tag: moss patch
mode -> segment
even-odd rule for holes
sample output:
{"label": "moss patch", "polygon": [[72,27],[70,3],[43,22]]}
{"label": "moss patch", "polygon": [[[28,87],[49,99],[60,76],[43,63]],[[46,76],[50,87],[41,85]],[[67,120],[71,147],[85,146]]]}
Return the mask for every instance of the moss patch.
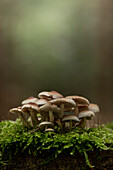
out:
{"label": "moss patch", "polygon": [[100,127],[96,128],[91,128],[87,130],[82,130],[77,128],[69,132],[65,133],[61,133],[57,127],[55,132],[48,132],[42,133],[41,131],[37,131],[30,134],[31,130],[29,130],[23,126],[19,119],[15,120],[17,121],[6,121],[0,122],[0,167],[2,167],[6,164],[8,164],[12,162],[12,158],[16,155],[21,153],[24,154],[37,156],[42,158],[40,163],[43,164],[47,163],[55,158],[60,154],[68,154],[73,155],[77,153],[75,152],[79,152],[80,154],[85,156],[86,162],[89,166],[89,167],[93,167],[92,166],[88,158],[88,153],[91,151],[113,150],[113,130],[109,128],[104,127],[104,128]]}

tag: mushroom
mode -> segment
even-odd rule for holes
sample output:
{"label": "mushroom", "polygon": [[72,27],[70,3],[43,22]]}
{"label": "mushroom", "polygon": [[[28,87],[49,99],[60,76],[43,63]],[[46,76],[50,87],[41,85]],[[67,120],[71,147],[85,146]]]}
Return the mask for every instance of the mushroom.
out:
{"label": "mushroom", "polygon": [[35,103],[38,99],[39,98],[32,97],[32,96],[28,98],[23,101],[22,100],[22,105],[23,105],[33,102],[31,103]]}
{"label": "mushroom", "polygon": [[60,106],[61,110],[61,117],[63,117],[64,111],[65,108],[69,108],[76,107],[76,103],[71,99],[63,98],[56,98],[58,99],[54,99],[49,102],[58,106]]}
{"label": "mushroom", "polygon": [[68,122],[66,121],[70,122],[70,128],[72,128],[72,121],[77,122],[75,123],[79,123],[81,121],[74,115],[64,115],[62,119],[63,122]]}
{"label": "mushroom", "polygon": [[78,115],[78,117],[81,121],[78,126],[79,127],[83,128],[81,129],[85,128],[86,124],[86,120],[91,120],[92,117],[95,116],[94,112],[93,112],[89,110],[84,110],[86,111],[81,111]]}
{"label": "mushroom", "polygon": [[60,120],[63,116],[64,115],[64,111],[66,108],[70,108],[71,110],[71,108],[76,106],[76,104],[73,100],[64,98],[56,98],[58,99],[54,99],[49,102],[58,106],[57,107],[59,106],[60,107],[59,114],[58,120],[57,118],[55,122],[62,128],[61,120]]}
{"label": "mushroom", "polygon": [[[54,122],[54,115],[53,115],[52,104],[51,103],[48,103],[40,107],[40,114],[42,115],[42,117],[44,117],[44,120],[46,120],[47,121],[48,120],[48,116],[50,118],[50,122]],[[47,112],[49,112],[49,115],[47,114]],[[46,113],[46,114],[45,114]]]}
{"label": "mushroom", "polygon": [[46,99],[51,100],[51,96],[49,92],[47,91],[42,91],[44,92],[40,92],[38,95],[39,98],[42,99]]}
{"label": "mushroom", "polygon": [[[96,104],[91,103],[88,107],[88,109],[94,112],[94,113],[98,113],[100,110],[99,111],[99,106]],[[99,117],[94,118],[96,117],[94,117],[93,121],[94,123],[94,127],[97,121],[97,125],[99,125]]]}
{"label": "mushroom", "polygon": [[30,125],[26,120],[23,115],[23,113],[21,107],[16,107],[18,108],[14,108],[10,109],[10,113],[16,113],[20,116],[19,117],[24,125],[29,128],[30,127],[32,127]]}
{"label": "mushroom", "polygon": [[97,113],[101,110],[99,110],[99,106],[96,104],[90,103],[90,105],[88,107],[89,110],[95,112],[93,113]]}
{"label": "mushroom", "polygon": [[57,106],[58,105],[53,104],[52,103],[52,107],[54,118],[54,123],[55,123],[59,126],[61,127],[61,123],[60,119],[62,118],[61,110],[62,109]]}
{"label": "mushroom", "polygon": [[[82,111],[89,110],[88,105],[84,104],[78,104],[78,113]],[[87,127],[87,120],[86,122],[86,129]],[[89,122],[90,124],[92,123],[90,122]]]}
{"label": "mushroom", "polygon": [[22,106],[22,110],[24,113],[28,112],[26,113],[30,113],[31,117],[31,118],[33,125],[34,126],[39,123],[39,121],[36,115],[39,111],[39,108],[37,104],[33,103],[29,103]]}
{"label": "mushroom", "polygon": [[79,112],[87,110],[89,110],[88,105],[82,104],[78,104],[78,110]]}
{"label": "mushroom", "polygon": [[61,98],[64,96],[59,93],[55,91],[50,91],[50,92],[52,99]]}
{"label": "mushroom", "polygon": [[86,98],[81,96],[75,96],[77,95],[73,96],[68,96],[65,98],[70,99],[71,99],[75,101],[76,105],[75,110],[75,115],[78,115],[79,111],[78,108],[78,104],[90,105],[89,104],[88,98],[87,100]]}
{"label": "mushroom", "polygon": [[54,132],[54,129],[52,128],[49,128],[45,129],[45,132]]}
{"label": "mushroom", "polygon": [[45,129],[46,131],[47,127],[53,127],[54,125],[54,124],[50,122],[45,121],[43,122],[42,122],[38,125],[41,130]]}
{"label": "mushroom", "polygon": [[[99,108],[97,104],[89,104],[89,106],[87,105],[82,104],[78,104],[78,106],[79,112],[87,110],[93,111],[95,113],[99,112]],[[91,128],[91,121],[89,121],[89,124]],[[95,116],[94,119],[93,118],[94,121],[94,125],[95,123]],[[87,124],[86,123],[86,125],[87,125]]]}
{"label": "mushroom", "polygon": [[44,91],[38,94],[39,99],[40,98],[47,99],[49,100],[63,97],[61,94],[55,91],[49,91],[51,92],[45,91]]}
{"label": "mushroom", "polygon": [[41,106],[48,103],[50,101],[46,99],[38,99],[36,102],[37,105],[40,106]]}

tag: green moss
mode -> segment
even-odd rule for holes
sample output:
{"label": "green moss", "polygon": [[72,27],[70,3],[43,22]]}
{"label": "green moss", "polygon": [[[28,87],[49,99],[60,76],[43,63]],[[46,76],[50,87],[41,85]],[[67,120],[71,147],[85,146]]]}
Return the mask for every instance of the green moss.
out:
{"label": "green moss", "polygon": [[[103,150],[108,150],[113,149],[113,130],[109,128],[101,128],[103,127],[95,128],[91,128],[87,130],[82,130],[77,128],[71,131],[66,133],[62,133],[57,129],[56,128],[56,132],[49,132],[43,133],[39,131],[34,132],[32,133],[23,126],[19,119],[15,120],[17,121],[6,121],[0,122],[0,165],[1,167],[12,159],[13,156],[21,152],[24,153],[30,154],[41,155],[43,162],[41,163],[45,163],[52,159],[56,158],[60,153],[68,153],[71,155],[75,154],[76,150],[77,151],[81,154],[85,154],[84,155],[86,159],[86,163],[91,167],[90,163],[88,159],[88,154],[87,156],[88,151]],[[50,157],[46,156],[48,155],[52,155]],[[48,157],[48,159],[45,158]]]}

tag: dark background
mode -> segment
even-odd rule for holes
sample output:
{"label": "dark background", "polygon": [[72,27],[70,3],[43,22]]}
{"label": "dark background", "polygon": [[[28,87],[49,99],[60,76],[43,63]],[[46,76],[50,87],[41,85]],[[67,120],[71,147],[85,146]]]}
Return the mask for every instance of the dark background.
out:
{"label": "dark background", "polygon": [[28,0],[21,0],[17,1],[13,0],[0,0],[0,120],[9,119],[13,119],[17,118],[8,113],[10,108],[19,106],[22,100],[31,96],[37,97],[37,95],[40,91],[47,90],[55,90],[63,94],[64,96],[74,94],[83,96],[88,98],[90,102],[97,103],[100,107],[101,112],[99,113],[100,117],[100,122],[104,123],[113,121],[113,42],[113,0],[97,0],[93,1],[87,0],[78,0],[66,1],[62,0],[58,1],[48,0],[50,1],[36,0],[32,1]]}

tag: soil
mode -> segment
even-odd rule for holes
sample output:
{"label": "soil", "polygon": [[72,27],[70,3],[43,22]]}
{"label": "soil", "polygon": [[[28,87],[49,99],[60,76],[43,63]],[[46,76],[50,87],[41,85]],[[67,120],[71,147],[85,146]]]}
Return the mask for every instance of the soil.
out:
{"label": "soil", "polygon": [[12,163],[11,161],[11,166],[10,164],[4,167],[4,170],[83,170],[87,169],[86,170],[90,169],[95,170],[113,170],[113,150],[107,150],[109,151],[104,151],[96,152],[98,151],[88,153],[88,156],[91,164],[94,165],[94,168],[89,168],[86,164],[85,159],[83,155],[82,156],[78,153],[77,153],[73,156],[71,156],[67,154],[64,155],[64,154],[59,155],[57,158],[44,165],[41,165],[42,158],[41,160],[41,158],[37,156],[37,157],[33,155],[24,155],[20,154],[14,157]]}

